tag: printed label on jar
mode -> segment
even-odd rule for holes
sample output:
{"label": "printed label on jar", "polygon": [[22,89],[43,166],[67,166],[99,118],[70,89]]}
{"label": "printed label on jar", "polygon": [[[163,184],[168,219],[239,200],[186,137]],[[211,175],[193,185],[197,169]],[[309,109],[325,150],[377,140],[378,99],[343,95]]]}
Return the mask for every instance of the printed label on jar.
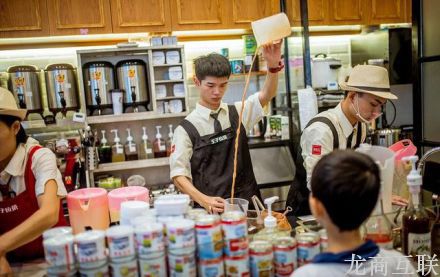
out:
{"label": "printed label on jar", "polygon": [[144,259],[139,259],[140,271],[140,275],[143,277],[159,277],[166,276],[166,264],[165,255],[163,254],[158,257],[154,258],[155,257],[147,257]]}
{"label": "printed label on jar", "polygon": [[249,264],[249,260],[247,255],[243,255],[245,256],[235,257],[225,257],[226,276],[231,277],[249,277],[250,275]]}
{"label": "printed label on jar", "polygon": [[138,272],[137,261],[136,259],[130,260],[132,261],[121,263],[112,263],[110,264],[111,272],[112,277],[136,277],[138,276]]}
{"label": "printed label on jar", "polygon": [[223,277],[224,275],[224,266],[222,257],[217,259],[205,260],[200,260],[198,264],[199,270],[199,276],[208,277]]}
{"label": "printed label on jar", "polygon": [[108,239],[109,243],[109,253],[111,258],[114,258],[131,256],[135,255],[133,238],[132,237],[124,236],[125,237],[114,238],[110,238]]}
{"label": "printed label on jar", "polygon": [[297,267],[297,251],[296,247],[292,247],[292,248],[277,249],[276,247],[274,250],[274,259],[275,271],[277,276],[290,276]]}
{"label": "printed label on jar", "polygon": [[196,275],[196,270],[195,257],[193,252],[192,254],[184,255],[168,255],[169,267],[169,271],[171,276],[175,277],[179,276],[184,277],[195,277]]}
{"label": "printed label on jar", "polygon": [[251,249],[250,258],[250,268],[252,276],[273,276],[273,255],[272,251],[270,251],[262,253],[253,253]]}
{"label": "printed label on jar", "polygon": [[153,253],[157,253],[158,251],[162,251],[165,249],[163,237],[163,232],[159,232],[153,231],[154,232],[149,232],[136,234],[136,243],[138,251],[139,256],[144,256],[149,255]]}
{"label": "printed label on jar", "polygon": [[82,263],[92,262],[105,259],[104,247],[102,246],[98,246],[98,244],[94,242],[89,242],[91,243],[82,243],[77,245],[78,249],[78,261]]}
{"label": "printed label on jar", "polygon": [[298,250],[297,254],[298,256],[298,266],[301,266],[306,264],[310,262],[316,255],[320,253],[320,244],[319,242],[317,243],[309,243],[305,244],[299,243],[298,246]]}
{"label": "printed label on jar", "polygon": [[188,247],[196,245],[195,244],[194,229],[169,229],[168,228],[167,233],[168,243],[169,241],[168,247],[171,249],[176,249]]}
{"label": "printed label on jar", "polygon": [[202,226],[196,226],[196,232],[198,252],[199,258],[204,260],[209,259],[214,259],[222,256],[222,252],[223,246],[222,236],[220,224],[214,224],[216,225]]}
{"label": "printed label on jar", "polygon": [[45,253],[45,258],[50,267],[59,266],[68,266],[72,265],[72,268],[75,262],[73,246],[73,239],[64,243],[56,243],[56,239],[50,238],[52,239],[46,240],[43,242]]}
{"label": "printed label on jar", "polygon": [[410,255],[413,257],[417,257],[417,255],[425,255],[430,256],[431,254],[431,233],[418,234],[414,233],[408,233],[408,255]]}

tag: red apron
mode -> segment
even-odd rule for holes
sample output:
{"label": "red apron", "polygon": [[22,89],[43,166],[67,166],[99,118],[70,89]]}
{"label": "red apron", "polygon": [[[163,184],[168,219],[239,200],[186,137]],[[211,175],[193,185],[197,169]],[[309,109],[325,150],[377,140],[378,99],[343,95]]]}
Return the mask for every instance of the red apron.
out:
{"label": "red apron", "polygon": [[[38,203],[35,191],[35,177],[32,171],[32,158],[35,152],[41,148],[41,146],[35,146],[29,151],[28,158],[25,169],[25,186],[26,190],[15,197],[14,198],[6,199],[0,202],[0,234],[3,234],[17,226],[27,219],[39,209]],[[42,236],[39,236],[38,238],[8,253],[7,257],[9,261],[13,261],[20,262],[26,260],[44,257],[44,252],[42,242]],[[60,200],[59,218],[58,223],[54,226],[64,226],[68,225],[64,217],[62,206]]]}

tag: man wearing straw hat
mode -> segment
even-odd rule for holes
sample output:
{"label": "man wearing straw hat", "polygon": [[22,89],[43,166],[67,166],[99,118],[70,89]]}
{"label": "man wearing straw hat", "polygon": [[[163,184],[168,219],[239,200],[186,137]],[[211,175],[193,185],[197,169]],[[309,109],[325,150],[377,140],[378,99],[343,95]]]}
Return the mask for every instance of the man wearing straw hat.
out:
{"label": "man wearing straw hat", "polygon": [[[397,99],[397,96],[391,93],[388,75],[388,71],[384,67],[369,65],[357,65],[353,69],[347,81],[340,83],[341,89],[345,91],[345,98],[334,108],[320,113],[310,120],[306,127],[305,127],[301,136],[299,148],[295,163],[297,167],[295,181],[291,187],[288,195],[287,202],[293,209],[294,214],[301,215],[310,213],[307,200],[310,188],[310,182],[312,171],[316,163],[325,155],[331,152],[335,149],[352,149],[356,148],[365,141],[366,135],[366,124],[370,123],[380,116],[382,107],[385,105],[388,99]],[[396,204],[405,204],[403,200],[396,198]]]}
{"label": "man wearing straw hat", "polygon": [[223,212],[225,199],[231,197],[232,178],[234,166],[234,145],[237,127],[240,126],[240,135],[238,151],[236,184],[234,198],[243,198],[248,200],[254,195],[260,195],[254,175],[247,142],[246,131],[253,127],[265,114],[264,108],[276,94],[278,81],[278,72],[282,69],[280,65],[281,53],[281,42],[263,46],[262,52],[269,68],[263,90],[248,97],[245,102],[242,122],[238,122],[240,110],[242,106],[240,101],[234,105],[228,105],[221,101],[226,91],[231,71],[228,59],[215,53],[199,57],[194,61],[195,69],[194,84],[201,95],[195,109],[180,124],[175,130],[172,144],[170,160],[170,177],[181,191],[190,195],[194,202],[210,212]]}

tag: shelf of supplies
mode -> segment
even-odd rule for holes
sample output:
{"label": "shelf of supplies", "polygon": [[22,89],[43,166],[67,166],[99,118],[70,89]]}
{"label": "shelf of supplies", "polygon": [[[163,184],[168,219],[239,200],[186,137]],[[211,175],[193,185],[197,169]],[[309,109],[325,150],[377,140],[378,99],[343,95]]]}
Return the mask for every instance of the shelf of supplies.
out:
{"label": "shelf of supplies", "polygon": [[165,67],[176,66],[180,66],[183,64],[181,63],[177,63],[173,64],[156,64],[158,65],[153,64],[153,67]]}
{"label": "shelf of supplies", "polygon": [[100,173],[116,171],[128,170],[146,168],[158,167],[167,166],[169,165],[169,157],[162,157],[164,158],[159,158],[139,160],[129,161],[110,163],[99,164],[97,169],[96,169],[92,172],[96,173]]}
{"label": "shelf of supplies", "polygon": [[65,131],[76,130],[84,127],[84,123],[76,122],[75,122],[70,119],[57,119],[55,124],[50,124],[46,125],[43,120],[22,121],[22,125],[26,132],[30,134],[32,133],[55,132],[60,132]]}
{"label": "shelf of supplies", "polygon": [[155,84],[172,83],[179,82],[184,82],[184,80],[182,79],[178,79],[180,80],[161,80],[155,81]]}
{"label": "shelf of supplies", "polygon": [[146,111],[148,112],[129,113],[118,115],[111,115],[91,116],[87,117],[87,123],[91,124],[112,123],[119,122],[138,121],[143,120],[160,119],[180,117],[184,117],[188,115],[188,112],[174,113],[168,113],[162,114],[152,111]]}
{"label": "shelf of supplies", "polygon": [[185,99],[185,97],[183,96],[166,96],[168,97],[156,98],[156,101],[173,100],[174,99]]}

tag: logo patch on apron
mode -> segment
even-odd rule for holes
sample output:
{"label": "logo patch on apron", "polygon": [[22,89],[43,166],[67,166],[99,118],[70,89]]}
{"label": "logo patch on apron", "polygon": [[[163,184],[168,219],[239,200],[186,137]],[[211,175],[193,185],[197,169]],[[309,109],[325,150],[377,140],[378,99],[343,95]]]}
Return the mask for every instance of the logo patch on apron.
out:
{"label": "logo patch on apron", "polygon": [[322,149],[321,145],[312,145],[312,155],[321,155],[321,147]]}

